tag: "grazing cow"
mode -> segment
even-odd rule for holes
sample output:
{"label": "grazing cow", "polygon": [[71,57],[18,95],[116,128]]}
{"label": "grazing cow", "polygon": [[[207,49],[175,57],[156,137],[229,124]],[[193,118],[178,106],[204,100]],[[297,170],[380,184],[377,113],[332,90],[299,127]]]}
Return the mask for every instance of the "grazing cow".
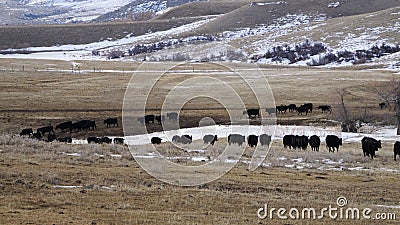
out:
{"label": "grazing cow", "polygon": [[60,142],[68,143],[72,143],[72,138],[70,137],[61,137],[63,138],[58,138],[57,141]]}
{"label": "grazing cow", "polygon": [[248,115],[249,118],[253,118],[251,117],[255,118],[260,117],[260,109],[248,109],[244,111],[243,110],[243,115]]}
{"label": "grazing cow", "polygon": [[381,141],[379,141],[373,138],[367,137],[363,137],[363,139],[361,140],[364,157],[366,156],[370,156],[372,160],[375,156],[375,152],[378,151],[378,148],[381,148]]}
{"label": "grazing cow", "polygon": [[95,137],[89,137],[88,136],[87,141],[89,144],[94,143],[98,144],[99,142],[99,138]]}
{"label": "grazing cow", "polygon": [[53,141],[57,140],[57,138],[55,134],[49,133],[47,137],[47,141],[49,142],[53,142]]}
{"label": "grazing cow", "polygon": [[400,142],[398,141],[396,141],[394,145],[394,161],[396,161],[396,155],[399,155],[400,157]]}
{"label": "grazing cow", "polygon": [[288,108],[289,107],[285,105],[281,105],[276,107],[276,111],[277,113],[281,113],[282,114],[287,112]]}
{"label": "grazing cow", "polygon": [[116,125],[118,128],[118,119],[116,118],[106,118],[108,119],[104,120],[104,125],[105,123],[107,127],[111,126],[112,124],[115,128]]}
{"label": "grazing cow", "polygon": [[39,132],[34,133],[32,134],[32,138],[39,140],[43,139],[42,138],[42,134]]}
{"label": "grazing cow", "polygon": [[29,135],[30,137],[33,133],[33,129],[31,128],[25,128],[27,129],[23,129],[20,133],[20,136]]}
{"label": "grazing cow", "polygon": [[327,135],[326,138],[326,146],[329,152],[334,152],[336,147],[337,151],[339,150],[339,146],[343,145],[342,144],[342,138],[340,138],[334,135]]}
{"label": "grazing cow", "polygon": [[205,135],[203,138],[204,144],[208,144],[211,143],[209,144],[214,145],[215,141],[218,141],[217,136],[218,135]]}
{"label": "grazing cow", "polygon": [[301,105],[301,106],[296,108],[296,109],[298,113],[298,115],[303,115],[304,112],[307,116],[308,115],[309,109],[309,107],[305,105]]}
{"label": "grazing cow", "polygon": [[276,108],[266,108],[266,111],[268,114],[269,115],[276,113]]}
{"label": "grazing cow", "polygon": [[100,144],[104,143],[109,144],[113,143],[112,142],[112,138],[111,140],[109,137],[100,137],[102,138],[98,138]]}
{"label": "grazing cow", "polygon": [[158,137],[152,137],[151,139],[151,143],[154,144],[161,144],[162,139]]}
{"label": "grazing cow", "polygon": [[228,141],[229,145],[234,144],[238,144],[240,147],[245,141],[245,136],[238,134],[230,134],[228,137]]}
{"label": "grazing cow", "polygon": [[172,121],[176,122],[178,118],[178,113],[174,112],[170,112],[172,113],[167,113],[167,118]]}
{"label": "grazing cow", "polygon": [[285,135],[283,138],[283,142],[284,148],[290,147],[289,148],[290,150],[293,146],[294,148],[292,140],[294,139],[294,135]]}
{"label": "grazing cow", "polygon": [[113,142],[115,143],[113,144],[124,144],[124,138],[114,138]]}
{"label": "grazing cow", "polygon": [[249,135],[247,139],[248,143],[249,146],[253,148],[254,147],[256,147],[258,143],[258,139],[259,137],[255,135]]}
{"label": "grazing cow", "polygon": [[294,104],[289,104],[288,106],[289,112],[292,112],[296,110],[297,108],[298,107]]}
{"label": "grazing cow", "polygon": [[43,135],[46,133],[50,134],[51,133],[55,134],[54,133],[53,126],[49,126],[45,127],[42,127],[37,129],[37,133],[41,133]]}
{"label": "grazing cow", "polygon": [[177,135],[174,135],[172,138],[172,142],[176,143],[180,143],[181,141],[180,142],[181,137]]}
{"label": "grazing cow", "polygon": [[63,131],[64,133],[64,130],[70,129],[73,123],[71,122],[73,121],[66,121],[68,122],[64,122],[59,124],[55,127],[56,130],[60,129],[62,133]]}
{"label": "grazing cow", "polygon": [[154,124],[155,118],[155,116],[153,115],[147,115],[143,118],[145,119],[145,123],[147,124],[151,123],[150,122]]}
{"label": "grazing cow", "polygon": [[180,138],[180,143],[185,144],[191,144],[192,142],[192,136],[188,135],[182,135]]}
{"label": "grazing cow", "polygon": [[328,113],[332,113],[332,111],[331,106],[327,105],[321,105],[317,107],[319,108],[317,109],[321,109],[322,113],[326,112],[326,113],[330,112]]}
{"label": "grazing cow", "polygon": [[156,119],[158,123],[160,126],[163,122],[164,124],[165,119],[165,115],[158,115],[156,116],[155,117],[155,121]]}
{"label": "grazing cow", "polygon": [[310,114],[311,112],[312,114],[313,108],[313,104],[311,103],[307,103],[303,104],[303,106],[307,107]]}
{"label": "grazing cow", "polygon": [[380,109],[384,109],[388,107],[388,105],[384,102],[383,102],[379,103],[379,105]]}
{"label": "grazing cow", "polygon": [[269,145],[271,141],[271,136],[266,134],[261,134],[259,138],[259,139],[261,146]]}
{"label": "grazing cow", "polygon": [[89,129],[95,130],[97,128],[95,122],[96,121],[88,120],[82,120],[75,123],[74,122],[70,128],[70,132],[72,132],[72,130],[77,129],[78,131],[79,132],[83,130]]}
{"label": "grazing cow", "polygon": [[316,135],[312,135],[309,139],[309,143],[312,149],[312,151],[319,151],[320,143],[321,143],[320,138]]}

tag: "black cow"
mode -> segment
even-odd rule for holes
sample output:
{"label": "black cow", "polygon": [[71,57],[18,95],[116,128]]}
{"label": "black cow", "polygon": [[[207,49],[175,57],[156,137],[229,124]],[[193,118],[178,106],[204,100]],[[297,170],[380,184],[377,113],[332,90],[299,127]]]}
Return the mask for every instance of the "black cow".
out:
{"label": "black cow", "polygon": [[309,143],[313,151],[319,151],[320,143],[321,143],[320,138],[316,135],[312,135],[309,139]]}
{"label": "black cow", "polygon": [[294,135],[285,135],[283,138],[283,142],[284,148],[285,148],[289,147],[290,150],[293,146],[294,148],[293,144],[292,139],[293,141]]}
{"label": "black cow", "polygon": [[292,112],[296,110],[297,108],[296,104],[289,104],[288,106],[289,112]]}
{"label": "black cow", "polygon": [[244,111],[243,110],[243,115],[248,115],[249,118],[253,118],[251,117],[255,118],[260,117],[260,109],[248,109]]}
{"label": "black cow", "polygon": [[329,152],[334,152],[336,147],[337,151],[339,150],[339,146],[343,145],[342,144],[342,138],[340,138],[334,135],[327,135],[326,138],[326,146]]}
{"label": "black cow", "polygon": [[43,135],[47,133],[49,134],[52,133],[54,134],[53,126],[48,126],[46,127],[42,127],[37,129],[37,133],[41,133]]}
{"label": "black cow", "polygon": [[49,142],[53,142],[53,141],[57,140],[57,138],[55,134],[49,133],[47,137],[47,141]]}
{"label": "black cow", "polygon": [[268,114],[269,115],[276,113],[276,110],[278,109],[274,108],[266,108],[266,111]]}
{"label": "black cow", "polygon": [[30,137],[33,133],[33,129],[31,128],[25,128],[27,129],[23,129],[20,133],[20,136],[29,135]]}
{"label": "black cow", "polygon": [[172,121],[176,122],[178,118],[178,113],[174,112],[170,112],[172,113],[167,113],[167,118]]}
{"label": "black cow", "polygon": [[73,123],[71,122],[73,121],[66,121],[68,122],[64,122],[59,124],[55,127],[56,130],[60,129],[63,133],[64,131],[65,130],[70,129]]}
{"label": "black cow", "polygon": [[39,140],[42,140],[42,136],[43,137],[41,133],[39,132],[34,133],[32,134],[32,138]]}
{"label": "black cow", "polygon": [[99,142],[99,138],[95,137],[89,137],[88,136],[87,141],[89,144],[94,143],[98,144]]}
{"label": "black cow", "polygon": [[105,123],[107,127],[111,126],[112,124],[115,128],[115,126],[118,127],[118,119],[116,118],[106,118],[108,119],[104,120],[104,125]]}
{"label": "black cow", "polygon": [[383,102],[379,103],[379,105],[380,109],[384,109],[388,107],[388,105],[384,102]]}
{"label": "black cow", "polygon": [[311,112],[312,114],[313,108],[313,104],[311,103],[306,103],[301,106],[303,106],[307,107],[310,114]]}
{"label": "black cow", "polygon": [[124,144],[124,138],[114,138],[113,142],[115,143],[113,144]]}
{"label": "black cow", "polygon": [[300,147],[304,150],[306,150],[308,146],[309,141],[308,136],[302,135],[300,138],[301,140],[299,144],[299,148]]}
{"label": "black cow", "polygon": [[278,113],[282,113],[280,114],[285,113],[286,113],[288,109],[288,106],[284,105],[281,105],[276,107],[276,112]]}
{"label": "black cow", "polygon": [[261,134],[259,138],[259,139],[261,146],[268,145],[270,144],[271,140],[271,136],[266,134]]}
{"label": "black cow", "polygon": [[396,141],[394,145],[394,159],[396,162],[396,155],[399,155],[400,157],[400,142],[398,141]]}
{"label": "black cow", "polygon": [[153,115],[147,115],[143,118],[145,118],[145,123],[147,124],[151,123],[150,122],[154,124],[155,118],[155,116]]}
{"label": "black cow", "polygon": [[298,115],[303,115],[304,112],[307,116],[309,112],[309,107],[305,105],[301,105],[301,106],[296,108],[296,109],[298,113]]}
{"label": "black cow", "polygon": [[180,143],[185,144],[191,144],[192,142],[192,136],[188,135],[182,135],[180,138]]}
{"label": "black cow", "polygon": [[372,160],[375,156],[375,152],[378,151],[378,148],[381,148],[381,141],[376,140],[376,139],[369,137],[363,137],[362,141],[361,139],[362,148],[364,156],[370,156]]}
{"label": "black cow", "polygon": [[247,139],[248,143],[249,146],[252,147],[256,147],[258,143],[258,139],[259,137],[255,135],[249,135]]}
{"label": "black cow", "polygon": [[152,137],[151,139],[151,143],[154,144],[161,144],[162,139],[158,137]]}
{"label": "black cow", "polygon": [[102,144],[102,143],[111,144],[112,143],[112,139],[111,139],[108,137],[100,137],[102,138],[98,138],[99,143]]}
{"label": "black cow", "polygon": [[228,137],[228,141],[229,145],[234,144],[238,144],[240,147],[245,141],[245,136],[238,134],[230,134]]}
{"label": "black cow", "polygon": [[176,143],[180,143],[181,141],[180,142],[181,137],[177,135],[174,135],[172,138],[172,142]]}
{"label": "black cow", "polygon": [[83,130],[91,129],[94,130],[97,128],[96,125],[95,121],[89,120],[82,120],[75,123],[74,122],[70,128],[70,132],[72,132],[72,130],[77,129],[78,131],[79,132]]}
{"label": "black cow", "polygon": [[332,111],[331,106],[327,105],[322,105],[318,106],[318,109],[321,109],[322,113],[327,112],[332,113]]}
{"label": "black cow", "polygon": [[70,137],[61,137],[63,138],[58,138],[57,141],[60,142],[68,143],[72,143],[72,138]]}
{"label": "black cow", "polygon": [[218,141],[217,136],[218,135],[205,135],[203,138],[204,144],[208,144],[211,143],[209,144],[214,145],[215,141]]}
{"label": "black cow", "polygon": [[163,122],[164,124],[165,119],[165,115],[158,115],[156,116],[155,117],[155,121],[156,119],[158,123],[160,126]]}

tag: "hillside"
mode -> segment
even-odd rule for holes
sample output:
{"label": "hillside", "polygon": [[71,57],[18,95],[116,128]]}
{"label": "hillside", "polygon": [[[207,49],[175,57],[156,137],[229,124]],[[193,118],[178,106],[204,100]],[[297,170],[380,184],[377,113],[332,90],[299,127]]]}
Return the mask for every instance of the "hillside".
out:
{"label": "hillside", "polygon": [[291,15],[304,15],[308,16],[310,20],[317,19],[317,21],[321,17],[333,18],[340,17],[363,14],[382,10],[393,7],[400,6],[400,0],[372,1],[374,0],[357,0],[337,1],[338,5],[332,4],[333,0],[322,0],[318,1],[302,0],[274,1],[270,0],[257,3],[245,5],[238,9],[230,12],[211,22],[205,25],[198,30],[198,34],[217,34],[226,31],[233,31],[241,28],[254,27],[260,25],[269,25],[274,23],[277,19]]}
{"label": "hillside", "polygon": [[[206,0],[167,0],[169,1],[161,0],[136,0],[122,7],[121,7],[114,11],[106,13],[96,18],[91,22],[100,22],[123,21],[129,21],[148,20],[157,16],[157,14],[162,13],[162,11],[167,11],[172,8],[183,4],[193,2],[204,1]],[[163,20],[163,18],[159,18],[161,19],[156,20]]]}
{"label": "hillside", "polygon": [[166,12],[160,15],[155,18],[156,20],[161,19],[161,20],[166,19],[180,18],[193,17],[200,17],[210,15],[220,15],[228,13],[241,7],[245,5],[250,4],[251,0],[235,0],[231,1],[221,0],[212,0],[208,1],[194,2],[188,4],[184,4],[180,6],[172,8]]}
{"label": "hillside", "polygon": [[17,49],[31,47],[51,46],[73,44],[86,44],[106,40],[113,40],[123,38],[127,36],[137,36],[156,31],[165,30],[188,23],[192,22],[195,20],[187,18],[188,19],[162,20],[147,22],[112,23],[82,24],[60,25],[45,25],[23,26],[4,26],[0,27],[0,50],[10,49],[8,48]]}

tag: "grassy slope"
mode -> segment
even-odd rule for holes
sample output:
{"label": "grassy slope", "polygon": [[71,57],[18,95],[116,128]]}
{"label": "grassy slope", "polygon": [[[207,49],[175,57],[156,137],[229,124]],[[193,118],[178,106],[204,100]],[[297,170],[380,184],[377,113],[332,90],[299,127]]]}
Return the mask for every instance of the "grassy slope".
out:
{"label": "grassy slope", "polygon": [[68,44],[82,44],[95,42],[109,38],[119,39],[124,37],[128,34],[132,33],[136,35],[142,35],[148,32],[149,30],[154,31],[168,30],[168,29],[195,21],[197,19],[191,18],[185,18],[187,19],[165,20],[146,22],[114,23],[92,24],[60,25],[45,25],[23,26],[4,26],[0,27],[0,49],[33,47],[50,46]]}
{"label": "grassy slope", "polygon": [[326,14],[330,18],[355,15],[377,11],[397,6],[400,6],[400,1],[398,0],[379,1],[367,0],[350,0],[336,8],[327,8],[328,4],[332,2],[331,0],[312,1],[306,0],[288,0],[287,4],[255,5],[246,5],[238,9],[226,14],[215,20],[201,27],[198,31],[200,33],[217,33],[228,30],[234,30],[245,27],[250,27],[261,24],[271,24],[273,20],[287,15],[288,14],[305,14],[309,15]]}

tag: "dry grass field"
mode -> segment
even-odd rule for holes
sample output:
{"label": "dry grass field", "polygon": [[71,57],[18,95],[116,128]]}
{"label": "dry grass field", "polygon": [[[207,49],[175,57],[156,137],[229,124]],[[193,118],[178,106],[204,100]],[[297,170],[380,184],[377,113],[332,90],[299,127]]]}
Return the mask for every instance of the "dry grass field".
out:
{"label": "dry grass field", "polygon": [[[101,121],[108,117],[121,117],[122,106],[125,90],[134,70],[141,65],[134,63],[113,61],[108,63],[92,61],[76,62],[58,61],[1,59],[0,64],[0,134],[0,224],[329,224],[379,224],[376,220],[350,220],[342,219],[302,220],[258,219],[256,211],[266,203],[272,208],[311,207],[321,209],[330,205],[335,207],[337,198],[342,195],[349,200],[348,207],[370,208],[376,213],[400,213],[398,206],[400,201],[398,188],[400,181],[398,162],[393,162],[391,150],[392,143],[385,142],[374,160],[363,158],[360,143],[345,143],[338,153],[328,153],[323,145],[320,152],[285,150],[279,140],[275,142],[265,162],[271,164],[250,172],[246,163],[239,163],[227,174],[214,182],[196,187],[182,187],[166,184],[153,178],[140,168],[125,146],[64,144],[56,142],[48,143],[15,136],[22,128],[52,125],[68,120],[93,119],[98,125],[97,130],[71,134],[75,138],[85,138],[89,136],[119,136],[123,134],[121,125],[117,128],[106,128]],[[328,104],[333,106],[333,113],[328,115],[317,111],[308,116],[293,114],[278,116],[278,123],[284,124],[319,125],[330,125],[337,115],[339,100],[337,91],[346,88],[348,92],[345,100],[351,110],[357,112],[367,109],[369,113],[377,115],[377,120],[389,122],[394,112],[378,110],[379,99],[372,87],[387,85],[394,73],[362,67],[331,69],[265,66],[261,68],[273,91],[276,103],[281,104],[312,102],[316,105]],[[219,76],[208,71],[227,71],[227,67],[246,68],[245,64],[228,64],[224,66],[208,63],[196,63],[182,66],[195,69],[191,71],[179,72],[179,68],[161,79],[148,104],[149,112],[158,112],[164,95],[182,79],[206,75]],[[229,123],[222,107],[204,99],[199,99],[182,110],[186,115],[180,120],[181,126],[196,126],[199,118],[209,116],[222,123]],[[213,147],[208,147],[206,153],[191,153],[183,152],[168,143],[161,144],[160,149],[166,154],[188,156],[195,154],[212,157],[227,143],[222,139]],[[241,81],[232,77],[230,82],[238,87],[248,105],[252,104],[252,97],[236,83]],[[341,171],[317,169],[326,165],[322,159],[329,159],[335,162],[343,161],[343,165],[336,164],[331,167]],[[291,167],[300,158],[313,166],[301,168]],[[161,129],[158,125],[150,125],[149,131],[157,131]],[[380,224],[398,224],[398,221],[380,221]],[[244,158],[251,156],[251,150],[246,150]],[[192,165],[193,162],[182,161],[177,163]],[[194,146],[202,147],[201,142],[194,142]],[[364,167],[359,171],[347,168]],[[69,135],[56,131],[57,135]],[[155,70],[160,66],[154,62]],[[348,169],[340,169],[341,165]],[[138,148],[151,147],[147,145]]]}

